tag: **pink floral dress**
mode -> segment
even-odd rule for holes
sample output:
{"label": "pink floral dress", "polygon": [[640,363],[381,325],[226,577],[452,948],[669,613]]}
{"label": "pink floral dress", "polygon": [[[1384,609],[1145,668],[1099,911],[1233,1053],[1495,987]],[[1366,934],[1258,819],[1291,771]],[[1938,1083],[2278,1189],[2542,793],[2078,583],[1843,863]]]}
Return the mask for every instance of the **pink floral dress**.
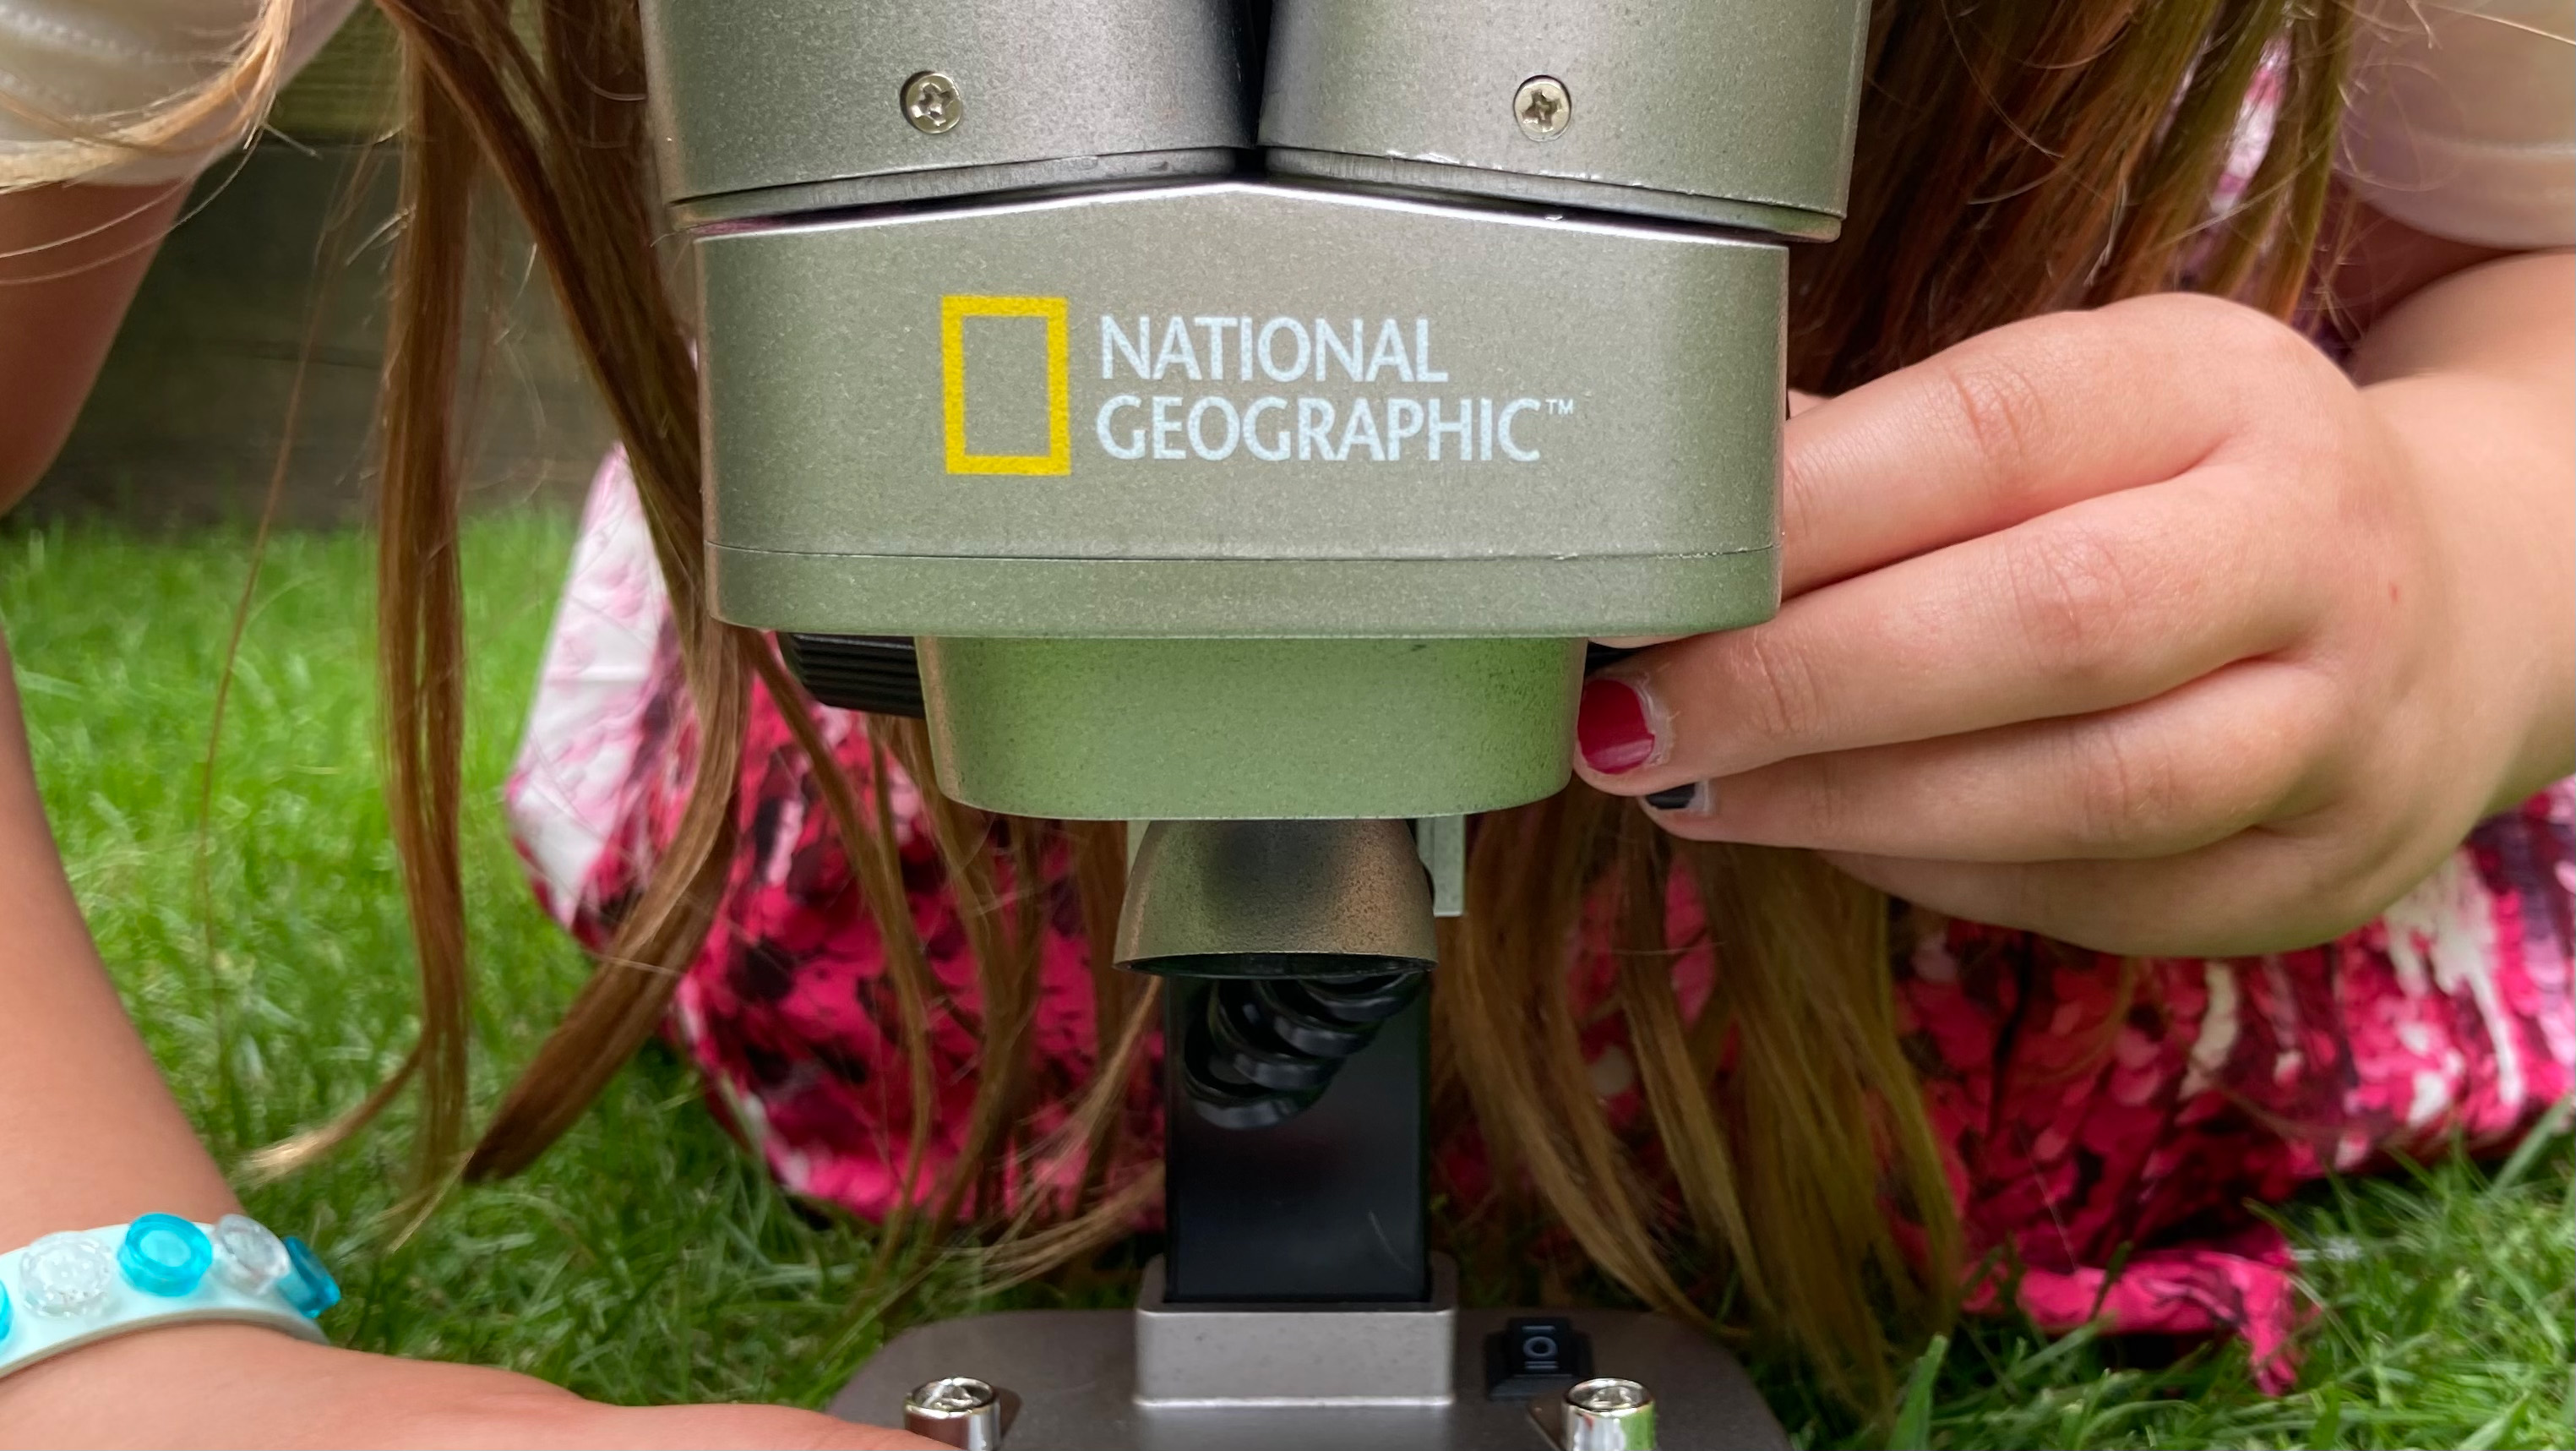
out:
{"label": "pink floral dress", "polygon": [[[2569,959],[2576,907],[2576,781],[2491,820],[2380,920],[2331,944],[2254,959],[2147,961],[2124,993],[2117,960],[2019,932],[1905,912],[1891,971],[1972,1254],[2010,1262],[2017,1274],[1980,1279],[1987,1308],[2003,1293],[2043,1327],[2244,1334],[2267,1381],[2286,1384],[2298,1309],[2288,1245],[2244,1205],[2279,1200],[2304,1180],[2412,1156],[2507,1146],[2576,1088],[2576,1003]],[[733,1126],[791,1190],[877,1217],[894,1203],[909,1105],[884,958],[782,716],[758,695],[742,766],[738,843],[723,911],[677,991],[671,1026]],[[597,478],[508,800],[518,842],[548,910],[593,946],[678,814],[691,758],[664,601],[630,480],[614,456]],[[970,1014],[976,997],[970,956],[908,780],[870,778],[865,744],[847,716],[825,710],[817,722],[865,790],[889,795],[917,924],[934,972]],[[1045,941],[1037,1035],[1037,1131],[1057,1122],[1097,1051],[1091,988],[1071,894]],[[977,1051],[965,1027],[938,1017],[933,1040],[943,1094],[932,1168],[955,1157]],[[1616,1014],[1603,1013],[1589,1042],[1596,1083],[1618,1119],[1636,1093]],[[1677,881],[1670,903],[1671,942],[1702,940],[1694,896]],[[1714,966],[1704,944],[1675,963],[1685,1004]],[[1139,1097],[1134,1152],[1152,1152],[1157,1106]],[[1582,992],[1601,963],[1576,966]]]}

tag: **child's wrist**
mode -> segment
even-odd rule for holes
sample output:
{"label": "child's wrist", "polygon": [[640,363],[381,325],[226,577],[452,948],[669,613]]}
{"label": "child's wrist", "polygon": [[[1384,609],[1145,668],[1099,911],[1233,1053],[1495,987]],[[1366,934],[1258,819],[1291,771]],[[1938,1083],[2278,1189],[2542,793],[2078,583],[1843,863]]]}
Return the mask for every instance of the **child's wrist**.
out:
{"label": "child's wrist", "polygon": [[227,1322],[197,1322],[147,1327],[72,1349],[0,1380],[0,1422],[19,1432],[42,1432],[28,1437],[30,1444],[89,1444],[150,1438],[150,1426],[137,1426],[133,1415],[139,1398],[193,1405],[201,1416],[214,1410],[203,1398],[222,1399],[229,1384],[274,1380],[319,1357],[340,1353],[261,1325]]}
{"label": "child's wrist", "polygon": [[2450,614],[2451,637],[2432,644],[2448,656],[2457,697],[2439,701],[2452,744],[2442,768],[2456,783],[2476,790],[2480,816],[2509,809],[2576,768],[2576,630],[2567,618],[2576,607],[2568,553],[2568,488],[2533,439],[2524,390],[2485,376],[2437,372],[2375,384],[2363,392],[2415,477],[2435,532],[2427,545],[2437,552],[2456,598]]}

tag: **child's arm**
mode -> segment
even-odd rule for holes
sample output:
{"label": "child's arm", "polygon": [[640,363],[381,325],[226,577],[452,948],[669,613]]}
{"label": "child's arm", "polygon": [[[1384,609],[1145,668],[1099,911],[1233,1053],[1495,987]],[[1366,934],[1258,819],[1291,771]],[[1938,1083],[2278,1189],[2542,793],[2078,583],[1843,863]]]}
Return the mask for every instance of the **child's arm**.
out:
{"label": "child's arm", "polygon": [[2497,715],[2508,733],[2506,767],[2488,806],[2502,810],[2576,770],[2576,550],[2576,304],[2576,255],[2558,252],[2500,258],[2444,277],[2408,299],[2364,335],[2350,368],[2383,422],[2416,454],[2416,468],[2444,482],[2443,503],[2478,521],[2461,567],[2508,581],[2507,608],[2487,690],[2468,710]]}
{"label": "child's arm", "polygon": [[[0,1379],[0,1422],[11,1445],[121,1445],[928,1446],[913,1438],[846,1425],[812,1413],[762,1407],[690,1407],[632,1410],[593,1405],[545,1383],[498,1371],[393,1359],[318,1347],[255,1326],[195,1325],[147,1330],[104,1341]],[[210,1220],[237,1207],[223,1175],[199,1143],[126,1016],[80,917],[38,797],[5,639],[0,637],[0,1033],[0,1249],[13,1249],[49,1232],[115,1224],[155,1210]],[[56,281],[0,287],[0,513],[28,486],[59,445],[136,282],[144,251]],[[65,188],[0,196],[0,254],[127,210],[134,194]],[[99,252],[67,247],[54,253],[71,265]]]}
{"label": "child's arm", "polygon": [[0,401],[0,514],[5,514],[40,478],[63,444],[104,359],[128,303],[187,193],[184,182],[156,187],[51,186],[0,197]]}
{"label": "child's arm", "polygon": [[[0,1249],[14,1248],[50,1231],[114,1223],[157,1208],[208,1220],[236,1208],[229,1191],[165,1089],[99,964],[73,902],[35,790],[4,638],[0,640],[0,925],[0,1024],[10,1025],[8,1048],[0,1057],[0,1202]],[[59,186],[0,196],[0,399],[8,400],[0,438],[0,514],[34,484],[63,442],[183,189]]]}
{"label": "child's arm", "polygon": [[2171,295],[2008,326],[1803,413],[1790,424],[1784,558],[1790,600],[1773,623],[1658,647],[1588,687],[1584,774],[1606,790],[1642,795],[1715,778],[1692,805],[1656,814],[1681,835],[1821,848],[1861,878],[1936,909],[2118,951],[2217,955],[2311,944],[2372,916],[2452,850],[2475,820],[2576,767],[2576,420],[2576,258],[2548,252],[2485,262],[2436,282],[2388,310],[2363,339],[2350,377],[2289,329],[2225,302]]}

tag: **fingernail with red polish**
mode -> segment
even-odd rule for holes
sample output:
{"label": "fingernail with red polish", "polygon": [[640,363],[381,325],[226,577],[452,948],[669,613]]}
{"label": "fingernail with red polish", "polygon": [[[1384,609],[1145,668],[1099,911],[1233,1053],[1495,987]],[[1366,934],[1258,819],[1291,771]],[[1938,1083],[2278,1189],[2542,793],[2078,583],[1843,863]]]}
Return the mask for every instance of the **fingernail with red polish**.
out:
{"label": "fingernail with red polish", "polygon": [[1587,767],[1604,774],[1624,774],[1658,760],[1663,750],[1654,725],[1655,711],[1643,688],[1631,681],[1614,677],[1595,677],[1585,682],[1580,699],[1577,726],[1578,747]]}

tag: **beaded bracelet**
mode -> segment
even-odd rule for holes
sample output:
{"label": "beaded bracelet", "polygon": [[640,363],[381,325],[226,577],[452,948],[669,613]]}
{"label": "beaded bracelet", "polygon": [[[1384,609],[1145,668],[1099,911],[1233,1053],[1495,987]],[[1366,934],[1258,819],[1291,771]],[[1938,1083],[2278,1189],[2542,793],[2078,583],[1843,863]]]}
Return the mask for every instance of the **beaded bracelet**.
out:
{"label": "beaded bracelet", "polygon": [[248,1216],[228,1214],[211,1226],[156,1212],[122,1225],[52,1234],[0,1256],[0,1377],[82,1344],[153,1326],[184,1322],[229,1321],[265,1325],[320,1344],[327,1340],[312,1320],[340,1300],[337,1283],[303,1240],[278,1236]]}

